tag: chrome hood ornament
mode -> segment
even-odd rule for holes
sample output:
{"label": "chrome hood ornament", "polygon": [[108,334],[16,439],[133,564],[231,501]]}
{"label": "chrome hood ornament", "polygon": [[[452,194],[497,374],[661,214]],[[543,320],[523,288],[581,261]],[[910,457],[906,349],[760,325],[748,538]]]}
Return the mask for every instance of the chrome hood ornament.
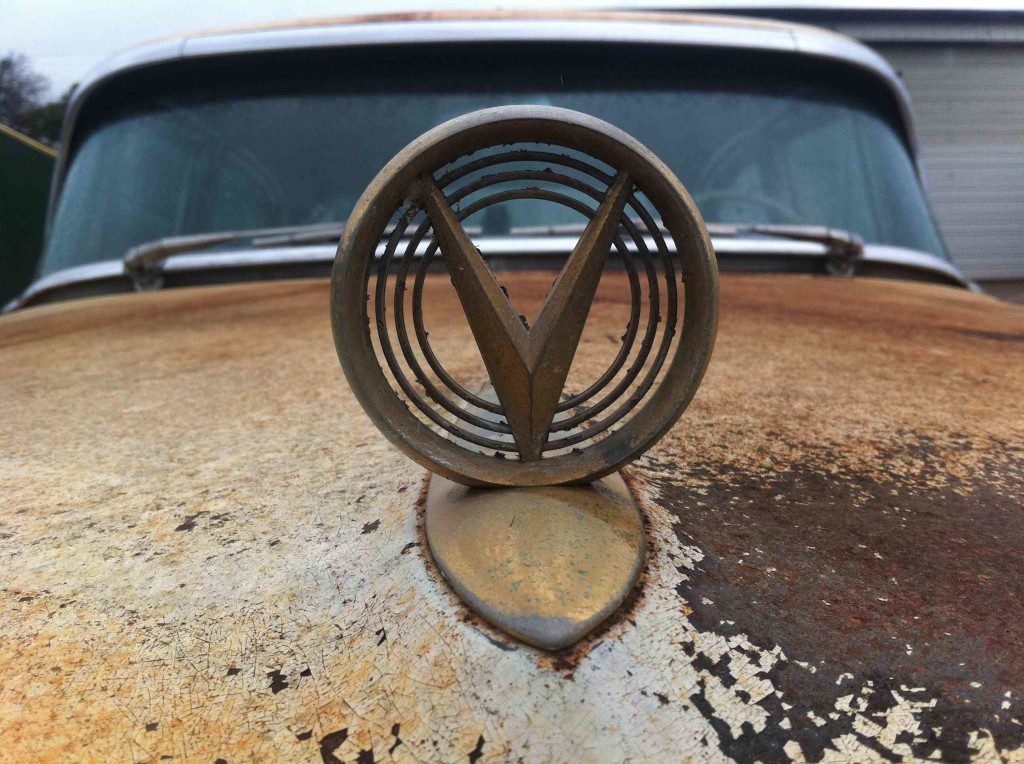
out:
{"label": "chrome hood ornament", "polygon": [[[332,319],[337,352],[351,388],[378,428],[397,447],[435,474],[428,496],[426,530],[436,561],[456,590],[490,620],[519,637],[549,649],[571,643],[602,621],[623,599],[637,577],[643,553],[642,523],[620,477],[608,478],[589,489],[536,489],[540,487],[590,483],[609,475],[653,445],[681,415],[698,388],[711,355],[717,324],[718,273],[707,230],[691,198],[669,169],[635,139],[594,117],[553,107],[519,106],[477,111],[441,125],[412,142],[383,168],[358,201],[339,245],[332,282]],[[519,315],[464,224],[469,217],[518,200],[540,201],[568,208],[588,220],[531,325]],[[513,569],[551,570],[524,601],[491,566],[465,552],[508,518],[497,506],[518,506],[533,518],[525,525],[531,535],[552,530],[559,507],[582,504],[623,532],[606,537],[580,526],[581,539],[560,532],[561,545],[546,549],[507,537],[502,549]],[[487,379],[461,381],[444,366],[430,341],[423,309],[429,271],[442,258],[482,359]],[[630,295],[629,316],[618,348],[597,378],[566,384],[603,275],[611,257],[624,272]],[[574,600],[574,589],[548,585],[569,561],[605,582],[596,597],[591,586],[585,604]],[[464,487],[515,488],[499,501]],[[613,536],[628,543],[616,550],[591,546],[610,543]],[[540,504],[552,511],[532,513]],[[620,572],[608,580],[609,566]]]}

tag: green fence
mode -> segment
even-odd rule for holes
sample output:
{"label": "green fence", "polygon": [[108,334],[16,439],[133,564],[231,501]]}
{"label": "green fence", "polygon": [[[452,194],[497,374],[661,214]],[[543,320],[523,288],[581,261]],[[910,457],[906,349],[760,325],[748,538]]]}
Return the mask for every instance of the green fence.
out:
{"label": "green fence", "polygon": [[51,149],[5,126],[0,123],[0,308],[24,289],[32,279],[41,252],[47,202],[55,155]]}

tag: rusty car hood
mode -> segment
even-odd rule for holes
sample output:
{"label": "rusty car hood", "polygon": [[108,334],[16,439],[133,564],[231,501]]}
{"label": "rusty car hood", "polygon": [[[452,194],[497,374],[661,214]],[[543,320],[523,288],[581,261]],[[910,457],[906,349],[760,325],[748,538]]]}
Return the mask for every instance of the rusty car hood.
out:
{"label": "rusty car hood", "polygon": [[[722,277],[720,338],[704,384],[687,413],[662,442],[626,472],[647,513],[649,560],[639,590],[609,627],[566,653],[549,655],[512,642],[471,615],[435,573],[417,521],[426,473],[388,446],[349,392],[333,351],[324,280],[260,283],[75,301],[0,317],[0,614],[0,734],[12,758],[193,758],[456,759],[734,758],[1024,757],[1024,310],[949,287],[865,279],[747,275]],[[452,304],[451,331],[436,340],[456,349],[473,345]],[[519,273],[507,280],[539,300],[551,278]]]}

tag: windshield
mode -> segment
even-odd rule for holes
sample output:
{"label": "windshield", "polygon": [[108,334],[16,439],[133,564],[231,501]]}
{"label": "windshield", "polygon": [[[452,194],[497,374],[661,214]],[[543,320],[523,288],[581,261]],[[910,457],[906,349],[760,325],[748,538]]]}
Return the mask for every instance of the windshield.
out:
{"label": "windshield", "polygon": [[[635,136],[666,162],[682,180],[708,222],[746,224],[813,224],[845,229],[870,242],[944,254],[907,150],[892,124],[865,93],[789,64],[783,56],[759,59],[668,51],[580,49],[575,53],[492,46],[486,51],[369,51],[291,62],[253,60],[248,67],[207,64],[201,74],[146,81],[108,103],[96,98],[72,157],[39,275],[73,266],[122,257],[131,246],[168,236],[343,221],[368,183],[388,160],[417,135],[446,120],[482,107],[522,103],[557,105],[597,116]],[[522,203],[501,214],[500,232],[577,222],[572,213],[554,205]]]}

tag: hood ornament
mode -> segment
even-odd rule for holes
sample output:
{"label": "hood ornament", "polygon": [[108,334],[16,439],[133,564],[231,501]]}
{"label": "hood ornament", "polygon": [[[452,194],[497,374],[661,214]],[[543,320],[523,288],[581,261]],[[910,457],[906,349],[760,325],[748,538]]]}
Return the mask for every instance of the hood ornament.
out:
{"label": "hood ornament", "polygon": [[[426,531],[435,560],[457,592],[488,619],[524,640],[552,650],[572,643],[607,617],[623,600],[637,577],[644,550],[642,523],[620,477],[604,478],[651,447],[683,413],[699,386],[713,349],[717,320],[718,273],[709,237],[694,203],[670,170],[634,138],[591,116],[553,107],[517,106],[478,111],[447,122],[416,139],[385,166],[357,202],[339,246],[332,282],[332,318],[336,347],[349,384],[374,423],[393,444],[435,474],[427,497]],[[516,200],[537,200],[568,208],[588,220],[530,326],[517,311],[464,224],[467,218]],[[487,378],[471,386],[446,369],[430,341],[423,309],[432,268],[443,261],[479,352]],[[619,346],[599,376],[566,386],[604,271],[613,258],[630,295],[629,315]],[[560,577],[566,568],[579,572],[588,585],[569,586]],[[503,539],[485,558],[473,552]],[[511,535],[505,528],[520,518],[520,530]],[[590,483],[588,488],[540,488]]]}

